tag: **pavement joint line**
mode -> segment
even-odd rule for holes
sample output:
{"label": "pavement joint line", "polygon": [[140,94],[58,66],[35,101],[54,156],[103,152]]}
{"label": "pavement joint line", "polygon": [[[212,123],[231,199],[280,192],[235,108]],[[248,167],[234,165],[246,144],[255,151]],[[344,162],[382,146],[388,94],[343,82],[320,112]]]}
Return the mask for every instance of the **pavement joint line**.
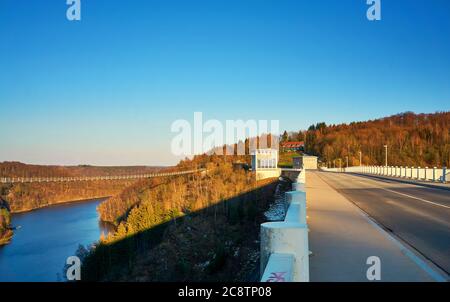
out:
{"label": "pavement joint line", "polygon": [[[417,250],[418,255],[410,250],[415,248],[413,247],[409,248],[405,245],[410,245],[407,243],[403,244],[401,238],[397,238],[393,233],[391,234],[384,229],[384,226],[381,225],[365,211],[348,198],[339,192],[338,190],[322,177],[318,175],[320,179],[321,179],[331,187],[335,191],[351,204],[358,209],[359,214],[363,216],[366,220],[382,234],[391,241],[399,247],[401,252],[424,271],[433,279],[438,282],[449,282],[450,278],[440,273],[438,268],[433,269],[428,263],[421,258],[428,259]],[[428,261],[432,263],[429,259]]]}

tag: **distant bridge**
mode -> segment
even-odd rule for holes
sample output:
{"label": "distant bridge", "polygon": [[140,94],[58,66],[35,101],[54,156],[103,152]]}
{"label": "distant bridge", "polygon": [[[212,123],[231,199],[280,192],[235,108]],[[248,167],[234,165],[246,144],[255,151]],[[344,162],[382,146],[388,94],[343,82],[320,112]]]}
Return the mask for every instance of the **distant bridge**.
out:
{"label": "distant bridge", "polygon": [[100,180],[104,181],[119,180],[125,180],[142,179],[160,177],[168,177],[188,174],[192,174],[206,171],[206,169],[196,169],[194,170],[183,171],[160,173],[140,174],[128,175],[106,176],[90,176],[68,177],[20,177],[0,178],[0,183],[6,184],[23,183],[32,183],[55,182],[69,182],[92,181],[96,181]]}

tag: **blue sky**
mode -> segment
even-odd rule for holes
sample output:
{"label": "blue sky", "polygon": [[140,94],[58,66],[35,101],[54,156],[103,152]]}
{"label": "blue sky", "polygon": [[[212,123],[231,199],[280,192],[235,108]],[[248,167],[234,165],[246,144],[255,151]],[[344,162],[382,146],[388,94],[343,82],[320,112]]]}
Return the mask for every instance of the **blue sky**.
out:
{"label": "blue sky", "polygon": [[0,0],[0,161],[11,160],[42,164],[151,165],[176,163],[177,159],[170,153],[170,143],[174,135],[170,131],[170,124],[177,119],[193,120],[193,111],[202,111],[205,119],[231,120],[242,119],[278,119],[282,129],[293,130],[303,129],[316,122],[337,123],[371,119],[406,111],[430,112],[450,110],[450,0],[382,0],[382,21],[370,22],[366,19],[366,0],[292,0],[82,0],[82,21],[70,23],[66,18],[66,0]]}

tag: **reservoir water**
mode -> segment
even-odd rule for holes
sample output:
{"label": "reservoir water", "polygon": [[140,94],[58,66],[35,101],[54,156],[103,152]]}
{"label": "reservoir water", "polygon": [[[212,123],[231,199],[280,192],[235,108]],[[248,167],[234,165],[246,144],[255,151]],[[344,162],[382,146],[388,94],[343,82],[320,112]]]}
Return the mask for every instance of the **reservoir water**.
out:
{"label": "reservoir water", "polygon": [[111,230],[111,226],[100,222],[96,207],[103,200],[93,200],[88,201],[59,204],[29,212],[12,215],[12,223],[14,227],[18,227],[10,244],[0,247],[0,282],[9,281],[62,281],[64,267],[67,257],[74,255],[79,245],[89,246],[98,241],[102,232],[106,235]]}

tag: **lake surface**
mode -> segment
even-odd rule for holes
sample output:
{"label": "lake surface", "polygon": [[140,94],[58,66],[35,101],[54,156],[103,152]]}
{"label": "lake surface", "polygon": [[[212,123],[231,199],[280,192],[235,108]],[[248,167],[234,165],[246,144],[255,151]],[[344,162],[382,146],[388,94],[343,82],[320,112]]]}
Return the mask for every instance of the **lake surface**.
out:
{"label": "lake surface", "polygon": [[20,228],[14,231],[14,236],[10,244],[0,247],[0,282],[7,281],[62,281],[64,267],[67,257],[74,255],[79,245],[89,246],[98,241],[102,232],[106,234],[112,230],[111,225],[100,222],[96,207],[103,200],[93,200],[91,201],[75,202],[52,206],[29,212],[12,215],[12,223],[14,227],[20,226]]}

